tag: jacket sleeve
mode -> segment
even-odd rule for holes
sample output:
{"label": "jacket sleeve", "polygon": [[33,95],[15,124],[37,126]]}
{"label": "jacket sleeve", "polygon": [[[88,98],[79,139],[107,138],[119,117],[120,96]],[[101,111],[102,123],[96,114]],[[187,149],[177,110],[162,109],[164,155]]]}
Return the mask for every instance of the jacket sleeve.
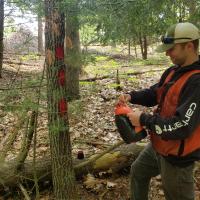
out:
{"label": "jacket sleeve", "polygon": [[200,75],[196,74],[190,78],[184,87],[180,96],[180,99],[176,110],[175,115],[169,118],[164,118],[157,114],[152,115],[146,114],[143,113],[140,118],[141,125],[146,127],[148,129],[154,133],[159,135],[164,139],[176,140],[179,139],[184,139],[188,137],[200,123]]}
{"label": "jacket sleeve", "polygon": [[130,93],[129,93],[131,96],[131,101],[129,101],[133,104],[137,104],[149,107],[157,105],[156,93],[156,89],[158,84],[156,84],[150,87],[150,88],[138,91],[133,91]]}

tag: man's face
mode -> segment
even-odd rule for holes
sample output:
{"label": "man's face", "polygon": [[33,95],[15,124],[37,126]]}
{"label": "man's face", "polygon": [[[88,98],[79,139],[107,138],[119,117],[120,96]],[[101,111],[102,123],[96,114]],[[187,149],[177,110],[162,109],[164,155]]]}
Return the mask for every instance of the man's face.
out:
{"label": "man's face", "polygon": [[188,55],[186,47],[187,43],[186,45],[176,44],[175,43],[174,47],[173,47],[170,49],[166,51],[166,56],[169,56],[171,60],[173,63],[174,64],[181,66],[183,66],[186,61]]}

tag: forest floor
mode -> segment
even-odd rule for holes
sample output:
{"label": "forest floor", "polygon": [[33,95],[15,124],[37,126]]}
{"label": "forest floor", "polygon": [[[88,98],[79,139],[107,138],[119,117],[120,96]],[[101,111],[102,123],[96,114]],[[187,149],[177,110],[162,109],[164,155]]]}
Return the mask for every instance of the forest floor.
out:
{"label": "forest floor", "polygon": [[[118,96],[123,93],[148,87],[157,82],[164,69],[169,65],[169,61],[162,57],[152,57],[145,61],[133,58],[129,59],[120,57],[114,58],[109,56],[97,55],[93,55],[91,61],[84,66],[80,84],[80,99],[70,103],[69,108],[70,130],[72,142],[72,153],[75,158],[79,150],[83,151],[86,157],[102,151],[121,140],[116,128],[114,121],[114,107]],[[37,87],[41,79],[43,67],[43,58],[29,59],[25,62],[29,65],[6,63],[4,65],[2,79],[0,79],[0,114],[1,118],[0,125],[0,144],[7,133],[11,131],[19,117],[19,104],[22,110],[23,110],[32,103],[37,95]],[[77,181],[77,191],[81,200],[127,200],[130,198],[129,189],[129,172],[127,170],[118,174],[113,174],[109,172],[102,172],[98,174],[89,174],[81,180]],[[36,153],[37,157],[50,156],[47,126],[46,97],[46,78],[42,84],[40,111],[38,119]],[[149,200],[165,200],[159,176],[152,179],[150,187]],[[21,148],[21,140],[25,127],[21,127],[19,134],[12,148],[7,154],[6,160],[14,158]],[[198,168],[194,175],[195,179],[195,190],[196,200],[200,200],[200,172]],[[45,200],[52,199],[52,186],[47,189],[40,192],[40,200]],[[24,199],[16,191],[16,196],[0,196],[0,200],[7,199]],[[119,73],[121,91],[116,90],[116,79],[117,69]],[[83,79],[93,78],[97,78],[103,76],[109,76],[101,80],[91,81],[83,81]],[[33,160],[33,145],[26,159]],[[140,106],[141,109],[151,112],[151,109],[147,109]],[[136,72],[141,72],[136,75],[131,75]],[[92,179],[92,185],[88,181]],[[15,59],[10,57],[10,61]],[[148,143],[148,138],[144,140]]]}

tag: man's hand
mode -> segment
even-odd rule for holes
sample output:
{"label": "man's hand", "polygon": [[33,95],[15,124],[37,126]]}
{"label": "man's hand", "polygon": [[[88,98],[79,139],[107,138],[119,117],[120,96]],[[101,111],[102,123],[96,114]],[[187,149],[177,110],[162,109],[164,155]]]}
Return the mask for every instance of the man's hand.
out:
{"label": "man's hand", "polygon": [[125,104],[131,100],[131,95],[127,94],[122,94],[121,96],[120,94],[117,104],[122,105],[120,104]]}
{"label": "man's hand", "polygon": [[143,111],[140,110],[136,108],[136,109],[133,110],[133,112],[128,113],[127,116],[131,122],[132,125],[135,126],[141,126],[140,121],[140,117],[143,112]]}

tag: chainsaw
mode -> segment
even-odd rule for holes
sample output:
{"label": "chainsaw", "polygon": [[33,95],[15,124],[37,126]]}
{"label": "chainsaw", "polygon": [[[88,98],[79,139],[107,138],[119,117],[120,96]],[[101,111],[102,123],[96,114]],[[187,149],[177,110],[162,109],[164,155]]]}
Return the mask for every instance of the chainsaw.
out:
{"label": "chainsaw", "polygon": [[147,134],[146,130],[142,127],[134,127],[131,123],[128,117],[127,116],[128,113],[132,112],[132,109],[127,105],[125,104],[121,105],[122,104],[115,106],[115,123],[117,127],[118,131],[120,134],[120,135],[125,142],[125,143],[129,144],[130,143],[139,141],[143,139],[147,136]]}

